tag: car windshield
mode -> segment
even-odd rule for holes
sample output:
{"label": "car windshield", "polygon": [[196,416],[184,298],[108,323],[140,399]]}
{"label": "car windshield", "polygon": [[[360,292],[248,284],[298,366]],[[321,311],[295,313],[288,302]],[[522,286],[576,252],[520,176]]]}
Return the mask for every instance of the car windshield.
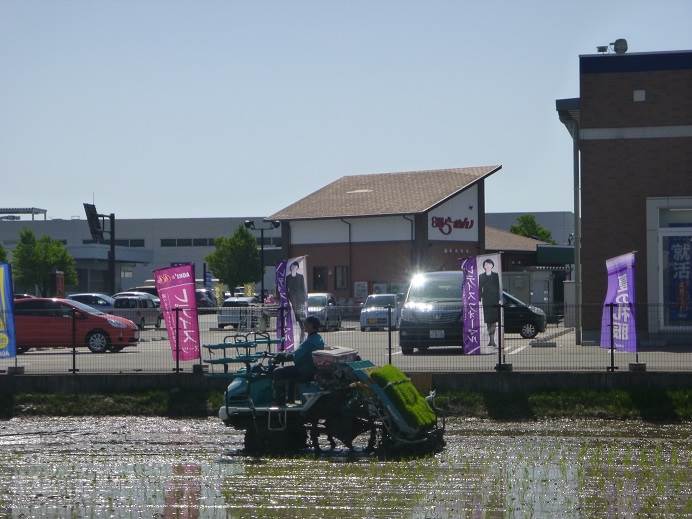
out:
{"label": "car windshield", "polygon": [[415,276],[411,283],[407,299],[407,301],[412,302],[451,301],[460,301],[462,296],[462,275],[460,271],[459,273],[431,274],[423,274]]}
{"label": "car windshield", "polygon": [[396,300],[395,296],[380,295],[378,296],[368,296],[364,305],[366,307],[377,307],[396,306]]}
{"label": "car windshield", "polygon": [[71,305],[80,311],[93,315],[103,315],[105,313],[92,307],[75,300],[70,300]]}
{"label": "car windshield", "polygon": [[327,302],[327,297],[323,295],[319,295],[321,296],[309,296],[308,299],[308,306],[315,306],[317,307],[322,306],[326,306]]}

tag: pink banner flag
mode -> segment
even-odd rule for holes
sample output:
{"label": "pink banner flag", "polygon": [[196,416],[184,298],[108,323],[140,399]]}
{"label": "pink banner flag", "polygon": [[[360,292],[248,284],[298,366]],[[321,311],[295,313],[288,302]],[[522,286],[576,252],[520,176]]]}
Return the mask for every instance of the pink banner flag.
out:
{"label": "pink banner flag", "polygon": [[156,287],[160,300],[173,357],[174,361],[177,357],[181,361],[193,360],[200,357],[200,339],[197,306],[195,292],[195,277],[194,264],[180,264],[175,266],[155,270],[154,275]]}

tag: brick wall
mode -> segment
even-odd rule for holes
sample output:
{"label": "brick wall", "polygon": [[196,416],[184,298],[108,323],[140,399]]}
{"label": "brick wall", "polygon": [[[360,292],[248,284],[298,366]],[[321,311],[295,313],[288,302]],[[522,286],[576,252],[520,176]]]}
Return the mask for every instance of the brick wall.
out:
{"label": "brick wall", "polygon": [[584,309],[584,330],[596,330],[600,325],[600,311],[598,307],[603,301],[607,285],[605,259],[633,250],[638,250],[636,281],[637,298],[639,302],[646,302],[646,197],[691,195],[692,191],[692,138],[676,138],[672,139],[648,139],[585,141],[581,142],[582,178],[582,235],[583,299],[585,305],[594,305],[593,309]]}
{"label": "brick wall", "polygon": [[[678,125],[692,125],[692,70],[675,70],[669,71],[582,74],[580,81],[581,128],[631,127]],[[646,100],[642,102],[633,102],[633,92],[636,88],[646,90]]]}
{"label": "brick wall", "polygon": [[[415,250],[412,258],[412,242],[376,242],[351,244],[350,256],[348,244],[291,245],[288,257],[308,255],[308,288],[313,291],[313,268],[316,266],[328,268],[327,290],[335,293],[338,298],[350,298],[353,281],[385,282],[390,283],[407,283],[412,275],[419,270],[456,270],[458,266],[458,258],[471,254],[479,254],[478,242],[427,242],[420,254],[420,262]],[[349,287],[345,289],[335,289],[335,267],[340,265],[349,266],[349,256],[352,260],[351,277]]]}
{"label": "brick wall", "polygon": [[[582,244],[584,331],[597,330],[600,326],[600,309],[607,287],[605,259],[634,250],[638,251],[636,279],[637,301],[643,303],[647,301],[646,270],[646,197],[692,195],[692,138],[660,138],[652,139],[585,140],[580,142],[582,190]],[[658,71],[611,73],[583,73],[580,77],[580,113],[582,129],[692,125],[692,70],[663,70]],[[633,102],[634,89],[646,90],[646,101]],[[638,324],[647,325],[641,318]]]}

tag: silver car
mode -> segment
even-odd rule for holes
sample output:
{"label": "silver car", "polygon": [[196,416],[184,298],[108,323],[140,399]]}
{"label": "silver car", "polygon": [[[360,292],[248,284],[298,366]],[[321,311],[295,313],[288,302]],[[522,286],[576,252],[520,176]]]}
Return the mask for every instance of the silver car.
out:
{"label": "silver car", "polygon": [[79,293],[75,294],[67,295],[67,299],[73,300],[89,306],[102,312],[110,314],[113,312],[114,304],[114,298],[105,294],[99,293]]}
{"label": "silver car", "polygon": [[323,330],[339,330],[342,325],[342,318],[341,309],[337,307],[335,295],[328,293],[309,293],[307,303],[307,316],[313,316],[318,318],[321,324]]}
{"label": "silver car", "polygon": [[398,328],[400,317],[400,306],[398,302],[397,294],[373,294],[368,296],[361,310],[360,317],[360,327],[361,331],[380,329],[384,330],[388,327],[389,317],[389,307],[391,307],[391,323],[390,328],[394,330]]}
{"label": "silver car", "polygon": [[143,297],[152,300],[157,308],[160,307],[160,298],[157,296],[147,292],[135,291],[124,291],[115,294],[111,297],[115,298],[113,299],[125,296]]}
{"label": "silver car", "polygon": [[162,316],[159,309],[155,306],[154,301],[150,298],[141,296],[126,296],[120,295],[114,299],[114,307],[112,314],[126,318],[132,321],[141,329],[148,325],[153,325],[157,328],[161,328]]}
{"label": "silver car", "polygon": [[222,329],[229,325],[234,328],[247,329],[253,329],[257,326],[260,315],[259,299],[255,297],[229,297],[224,300],[222,308],[220,309],[217,317],[218,321],[218,328]]}

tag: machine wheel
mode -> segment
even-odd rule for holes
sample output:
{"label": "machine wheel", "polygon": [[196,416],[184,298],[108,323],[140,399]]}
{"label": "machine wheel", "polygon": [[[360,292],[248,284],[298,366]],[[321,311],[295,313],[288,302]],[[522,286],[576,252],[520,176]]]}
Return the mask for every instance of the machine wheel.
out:
{"label": "machine wheel", "polygon": [[158,329],[160,329],[162,324],[162,319],[160,315],[159,315],[155,324],[155,328]]}
{"label": "machine wheel", "polygon": [[90,332],[86,339],[86,344],[90,351],[94,353],[102,353],[108,350],[110,344],[110,340],[107,334],[99,329],[94,331]]}
{"label": "machine wheel", "polygon": [[365,327],[361,327],[360,330],[361,332],[365,332],[366,330],[366,328]]}
{"label": "machine wheel", "polygon": [[414,349],[413,347],[409,346],[401,346],[402,354],[407,355],[412,354]]}
{"label": "machine wheel", "polygon": [[139,321],[138,327],[140,330],[144,330],[145,328],[146,323],[144,318],[141,318],[140,323]]}
{"label": "machine wheel", "polygon": [[538,333],[536,326],[532,323],[528,322],[523,325],[520,331],[521,336],[526,339],[532,339],[536,337]]}

